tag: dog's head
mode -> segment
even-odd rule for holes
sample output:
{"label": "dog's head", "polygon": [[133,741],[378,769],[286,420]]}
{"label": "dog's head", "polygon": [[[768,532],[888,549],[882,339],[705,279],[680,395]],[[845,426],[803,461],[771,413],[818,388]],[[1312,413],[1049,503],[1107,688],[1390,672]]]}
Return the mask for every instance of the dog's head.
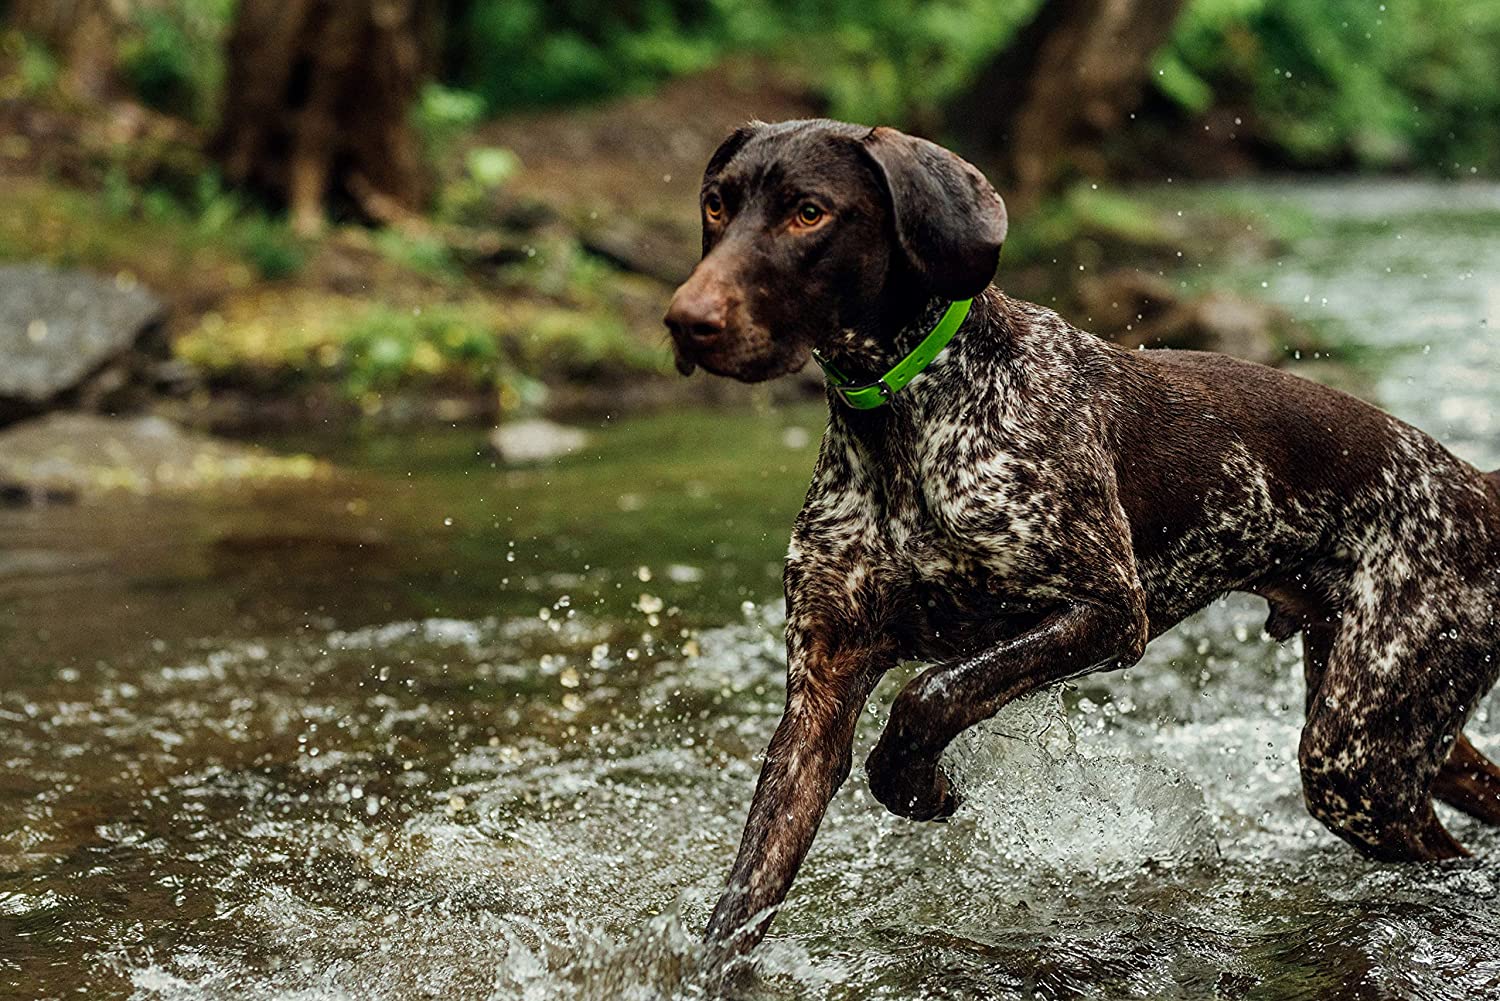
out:
{"label": "dog's head", "polygon": [[812,349],[848,343],[852,332],[861,337],[889,336],[931,299],[968,299],[984,289],[993,277],[1007,226],[1003,201],[978,169],[940,146],[888,128],[868,128],[824,119],[741,126],[720,145],[706,168],[700,195],[704,256],[686,282],[677,289],[665,318],[684,375],[700,364],[710,372],[754,383],[802,368]]}

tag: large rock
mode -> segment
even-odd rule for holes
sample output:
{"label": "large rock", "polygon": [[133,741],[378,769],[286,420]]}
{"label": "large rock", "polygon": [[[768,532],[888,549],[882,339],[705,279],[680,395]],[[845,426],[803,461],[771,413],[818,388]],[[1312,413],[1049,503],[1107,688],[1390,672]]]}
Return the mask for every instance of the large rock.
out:
{"label": "large rock", "polygon": [[41,265],[0,265],[0,425],[43,411],[75,395],[128,352],[164,319],[164,305],[147,290],[127,279],[108,280],[86,272],[64,271]]}
{"label": "large rock", "polygon": [[1300,351],[1310,352],[1317,347],[1283,310],[1273,305],[1229,293],[1215,292],[1193,298],[1183,298],[1169,281],[1143,272],[1124,269],[1080,282],[1077,291],[1085,315],[1082,325],[1099,335],[1128,347],[1172,348],[1213,351],[1264,364],[1284,364]]}
{"label": "large rock", "polygon": [[186,491],[215,486],[320,475],[322,468],[314,459],[302,456],[282,457],[248,446],[222,441],[183,429],[160,417],[113,418],[81,413],[52,414],[0,431],[0,500],[11,502],[67,500],[115,491],[143,494]]}

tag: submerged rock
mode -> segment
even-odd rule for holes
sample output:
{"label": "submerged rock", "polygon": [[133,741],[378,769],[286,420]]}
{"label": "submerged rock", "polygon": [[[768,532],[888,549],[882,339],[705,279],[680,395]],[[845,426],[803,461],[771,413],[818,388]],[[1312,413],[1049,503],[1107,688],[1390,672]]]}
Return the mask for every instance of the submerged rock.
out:
{"label": "submerged rock", "polygon": [[586,431],[541,419],[534,419],[503,424],[491,433],[489,440],[492,448],[505,462],[524,463],[547,461],[575,452],[588,443],[589,436]]}
{"label": "submerged rock", "polygon": [[79,392],[99,378],[164,320],[165,306],[147,290],[127,279],[110,280],[82,271],[64,271],[41,265],[0,265],[0,425],[43,411],[60,399]]}
{"label": "submerged rock", "polygon": [[117,490],[140,494],[188,491],[212,486],[314,476],[323,471],[319,463],[307,456],[278,456],[253,447],[222,441],[183,429],[160,417],[114,418],[77,413],[52,415],[26,422],[0,432],[0,500],[41,502],[73,499]]}

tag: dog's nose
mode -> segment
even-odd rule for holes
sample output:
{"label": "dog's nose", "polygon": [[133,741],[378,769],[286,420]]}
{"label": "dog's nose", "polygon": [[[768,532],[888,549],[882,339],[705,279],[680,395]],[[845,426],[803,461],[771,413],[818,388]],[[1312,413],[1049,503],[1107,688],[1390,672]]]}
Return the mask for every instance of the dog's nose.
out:
{"label": "dog's nose", "polygon": [[706,342],[717,338],[726,328],[729,309],[728,298],[720,291],[689,282],[678,289],[671,300],[664,322],[678,341]]}

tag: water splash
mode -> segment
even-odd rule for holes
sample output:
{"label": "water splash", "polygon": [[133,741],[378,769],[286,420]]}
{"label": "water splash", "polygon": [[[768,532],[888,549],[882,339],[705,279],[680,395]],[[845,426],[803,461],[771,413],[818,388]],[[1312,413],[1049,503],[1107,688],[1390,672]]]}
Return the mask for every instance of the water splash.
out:
{"label": "water splash", "polygon": [[1144,755],[1104,748],[1082,749],[1064,707],[1061,685],[1032,693],[961,737],[950,754],[953,776],[980,833],[996,851],[1061,871],[1084,872],[1104,881],[1119,878],[1148,866],[1169,867],[1213,858],[1218,852],[1211,819],[1201,789],[1181,771]]}

